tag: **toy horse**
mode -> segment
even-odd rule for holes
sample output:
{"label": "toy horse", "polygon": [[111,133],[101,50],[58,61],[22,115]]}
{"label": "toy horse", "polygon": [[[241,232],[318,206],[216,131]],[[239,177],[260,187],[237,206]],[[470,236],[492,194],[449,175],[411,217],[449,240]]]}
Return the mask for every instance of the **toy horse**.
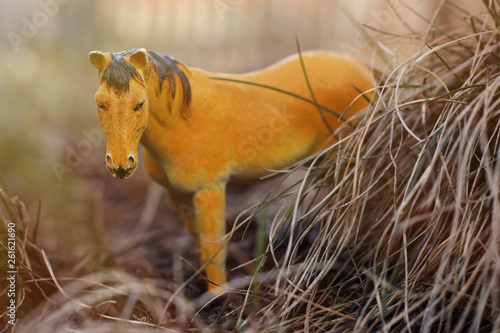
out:
{"label": "toy horse", "polygon": [[[331,131],[340,125],[339,117],[327,111],[333,110],[347,118],[367,106],[368,102],[359,95],[359,91],[367,91],[373,87],[370,70],[360,61],[344,56],[323,51],[302,53],[302,57],[292,56],[262,70],[239,75],[217,74],[186,66],[170,57],[143,48],[117,53],[90,52],[89,60],[99,71],[99,87],[95,95],[99,122],[105,133],[107,141],[106,167],[115,178],[124,179],[130,177],[138,166],[137,148],[139,143],[143,144],[145,165],[152,178],[166,188],[172,202],[198,245],[211,292],[226,283],[225,192],[227,182],[251,183],[256,181],[270,170],[284,168],[326,147],[331,137]],[[306,102],[304,98],[313,99],[312,92],[317,104]],[[229,79],[255,83],[259,86],[236,82]]]}

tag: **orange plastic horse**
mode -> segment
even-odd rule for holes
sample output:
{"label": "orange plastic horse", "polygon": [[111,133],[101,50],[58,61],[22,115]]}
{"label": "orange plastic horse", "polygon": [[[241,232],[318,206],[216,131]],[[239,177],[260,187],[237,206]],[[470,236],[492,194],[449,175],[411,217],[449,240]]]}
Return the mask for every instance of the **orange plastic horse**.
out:
{"label": "orange plastic horse", "polygon": [[[255,182],[270,169],[274,170],[286,167],[324,148],[331,136],[331,131],[341,124],[338,117],[308,102],[278,91],[257,86],[213,78],[243,80],[277,88],[307,98],[311,97],[299,56],[291,56],[272,66],[259,71],[237,75],[216,74],[185,66],[171,57],[141,48],[119,53],[90,52],[89,60],[99,71],[99,88],[95,96],[98,109],[98,118],[107,138],[106,167],[113,176],[121,179],[131,177],[138,165],[137,147],[140,141],[144,147],[145,165],[152,178],[166,188],[170,198],[199,247],[211,291],[226,283],[225,194],[226,184],[231,181],[243,183]],[[358,92],[373,88],[370,70],[360,61],[333,53],[320,51],[303,53],[302,59],[316,102],[341,114],[348,108],[346,119],[369,104]]]}

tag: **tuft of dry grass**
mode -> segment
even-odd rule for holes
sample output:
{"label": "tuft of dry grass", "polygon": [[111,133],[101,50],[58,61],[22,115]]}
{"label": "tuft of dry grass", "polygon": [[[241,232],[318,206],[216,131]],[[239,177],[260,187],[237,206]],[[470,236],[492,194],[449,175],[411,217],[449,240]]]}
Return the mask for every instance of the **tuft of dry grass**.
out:
{"label": "tuft of dry grass", "polygon": [[[375,91],[376,97],[367,110],[351,119],[354,128],[341,127],[335,134],[339,141],[319,154],[280,173],[281,177],[299,179],[292,186],[272,192],[258,205],[241,214],[234,224],[233,239],[246,231],[254,218],[259,220],[254,259],[241,266],[256,273],[247,277],[233,275],[230,292],[210,300],[200,290],[190,291],[186,281],[193,285],[191,278],[182,276],[182,262],[174,261],[173,266],[178,267],[169,280],[154,272],[154,265],[147,266],[144,259],[159,248],[151,245],[151,239],[163,237],[144,230],[127,235],[127,242],[107,247],[110,252],[69,263],[72,259],[44,251],[37,243],[35,230],[30,230],[24,203],[0,190],[0,230],[3,246],[8,222],[16,223],[18,324],[15,332],[183,332],[187,331],[304,332],[315,331],[348,332],[500,332],[500,125],[500,40],[498,2],[485,2],[486,13],[470,17],[466,28],[448,32],[431,21],[421,40],[413,40],[422,50],[398,63],[390,61],[378,74],[379,85]],[[142,272],[136,274],[125,266],[141,266]],[[280,209],[269,216],[269,205],[279,205]],[[72,271],[64,270],[70,263],[79,268]],[[272,220],[266,233],[265,219]],[[2,312],[1,323],[5,325],[6,319]],[[388,51],[385,45],[378,53]],[[141,228],[150,223],[138,223]]]}
{"label": "tuft of dry grass", "polygon": [[[259,283],[260,297],[275,296],[255,314],[255,318],[274,315],[274,325],[265,326],[268,332],[287,330],[297,331],[466,332],[500,331],[500,161],[498,157],[500,150],[500,35],[497,9],[492,1],[484,17],[471,17],[469,30],[446,33],[431,22],[422,42],[424,49],[381,76],[376,98],[367,112],[358,118],[355,130],[348,134],[339,135],[339,142],[298,167],[307,168],[306,177],[285,193],[280,193],[270,200],[284,200],[282,211],[273,221],[266,255],[275,263],[274,278]],[[279,257],[273,251],[283,243],[282,230],[288,233],[285,256]],[[305,250],[300,247],[313,234],[315,238],[312,245]]]}
{"label": "tuft of dry grass", "polygon": [[[122,332],[143,332],[142,328],[147,328],[152,332],[167,327],[173,312],[167,312],[162,303],[164,299],[174,301],[177,312],[175,327],[179,327],[183,314],[189,311],[189,305],[177,299],[171,299],[172,293],[167,292],[160,281],[139,279],[119,269],[98,271],[81,277],[65,278],[61,268],[72,264],[60,258],[53,259],[34,243],[35,234],[29,229],[28,216],[24,204],[18,197],[10,197],[0,188],[0,233],[2,237],[2,253],[7,251],[6,244],[8,225],[15,224],[16,260],[17,271],[16,280],[16,332],[59,332],[83,328],[78,332],[112,332],[118,330]],[[6,311],[1,316],[3,331],[15,328],[7,323]],[[7,301],[7,288],[2,288],[1,299]],[[7,267],[6,255],[2,255],[2,268]],[[152,323],[153,316],[162,326]],[[54,262],[61,267],[53,268]]]}

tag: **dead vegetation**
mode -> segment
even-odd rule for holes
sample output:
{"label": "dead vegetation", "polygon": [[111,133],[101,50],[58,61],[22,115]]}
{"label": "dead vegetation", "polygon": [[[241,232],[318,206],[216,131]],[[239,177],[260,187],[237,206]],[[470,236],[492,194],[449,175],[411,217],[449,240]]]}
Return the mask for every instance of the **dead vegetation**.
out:
{"label": "dead vegetation", "polygon": [[268,231],[252,238],[258,249],[256,260],[246,263],[256,274],[247,278],[235,275],[230,283],[236,290],[207,303],[199,286],[204,282],[189,279],[195,272],[182,262],[168,263],[176,269],[166,280],[152,265],[137,276],[126,267],[145,260],[141,258],[117,260],[118,252],[140,255],[159,249],[161,242],[151,248],[147,244],[155,235],[137,235],[113,253],[111,262],[101,259],[82,275],[70,275],[64,257],[46,253],[38,246],[22,202],[1,192],[2,211],[1,230],[3,234],[9,221],[16,222],[18,279],[18,332],[92,332],[221,331],[278,332],[282,331],[387,332],[494,332],[500,331],[500,137],[500,51],[498,2],[485,1],[485,13],[470,18],[467,27],[448,32],[431,22],[419,41],[424,46],[421,51],[396,65],[390,63],[379,74],[377,97],[367,111],[357,117],[355,130],[339,134],[340,141],[306,163],[296,166],[283,175],[290,178],[299,168],[306,176],[282,192],[274,193],[235,222],[233,241],[239,241],[251,220],[266,218],[266,207],[277,204],[282,209],[268,218],[272,221]]}

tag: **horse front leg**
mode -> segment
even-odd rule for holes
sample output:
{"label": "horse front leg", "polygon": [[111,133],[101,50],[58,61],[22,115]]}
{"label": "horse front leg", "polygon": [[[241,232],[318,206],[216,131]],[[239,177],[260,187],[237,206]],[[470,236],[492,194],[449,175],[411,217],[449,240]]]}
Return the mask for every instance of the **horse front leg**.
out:
{"label": "horse front leg", "polygon": [[226,245],[227,241],[225,237],[226,233],[225,222],[225,192],[226,186],[222,182],[198,191],[194,194],[193,201],[196,214],[196,218],[199,234],[199,246],[201,254],[201,265],[208,263],[205,269],[207,277],[210,283],[207,289],[215,294],[222,290],[217,286],[226,284],[226,277],[225,262],[227,254],[227,250]]}

